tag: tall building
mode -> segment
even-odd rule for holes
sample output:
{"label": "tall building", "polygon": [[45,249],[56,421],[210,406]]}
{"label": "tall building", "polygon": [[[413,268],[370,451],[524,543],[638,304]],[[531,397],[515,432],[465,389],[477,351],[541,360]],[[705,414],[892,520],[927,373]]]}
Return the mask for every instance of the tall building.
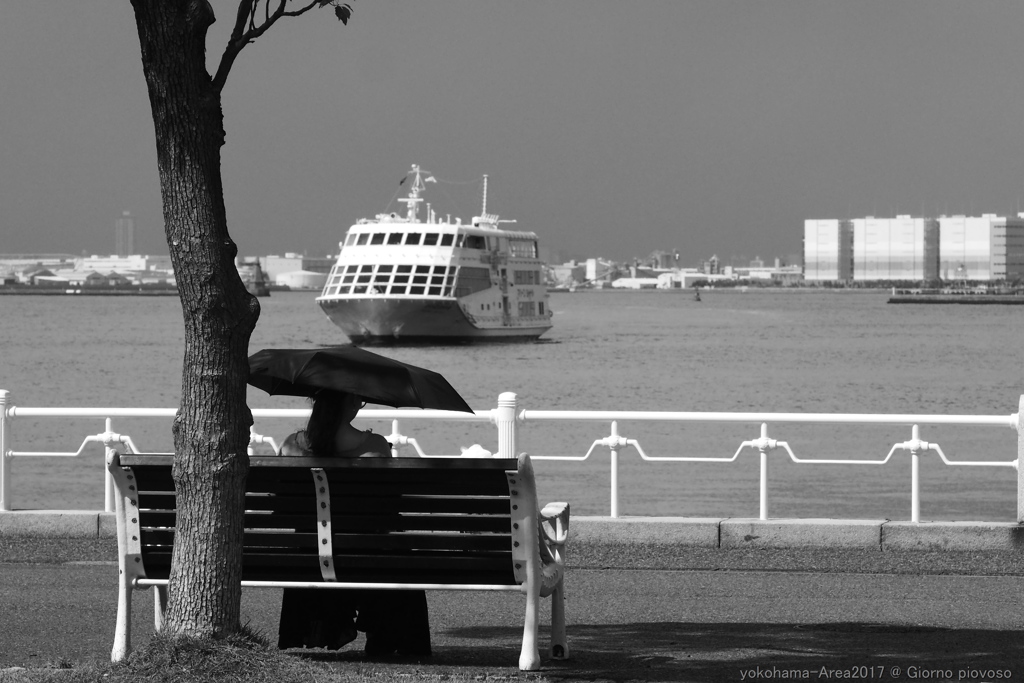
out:
{"label": "tall building", "polygon": [[995,279],[1015,280],[1024,279],[1024,214],[1019,214],[1015,217],[1005,218],[997,218],[992,225],[993,232],[992,241],[993,254],[992,259],[992,268]]}
{"label": "tall building", "polygon": [[937,244],[939,230],[934,219],[916,218],[902,214],[893,218],[881,218],[869,217],[853,220],[854,281],[907,280],[934,280],[938,273],[938,257],[942,246]]}
{"label": "tall building", "polygon": [[804,280],[809,281],[846,281],[852,278],[853,262],[853,231],[851,222],[832,219],[823,220],[806,220],[804,226],[803,250],[804,254]]}
{"label": "tall building", "polygon": [[1012,280],[1024,277],[1024,215],[1019,214],[1015,217],[1003,217],[992,214],[984,214],[979,217],[957,216],[944,216],[939,218],[941,229],[940,254],[940,274],[943,279],[961,279],[969,281]]}
{"label": "tall building", "polygon": [[129,211],[124,211],[121,218],[116,221],[115,232],[115,247],[116,255],[122,257],[134,254],[134,241],[135,223],[134,218]]}
{"label": "tall building", "polygon": [[979,216],[943,216],[938,219],[940,224],[940,275],[943,280],[961,279],[986,281],[992,279],[992,222],[995,217],[992,213]]}

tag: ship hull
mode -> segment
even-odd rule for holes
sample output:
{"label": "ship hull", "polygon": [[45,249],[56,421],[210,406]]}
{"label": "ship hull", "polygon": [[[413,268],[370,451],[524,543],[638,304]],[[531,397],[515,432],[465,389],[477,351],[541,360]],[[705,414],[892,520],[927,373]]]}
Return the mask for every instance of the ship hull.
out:
{"label": "ship hull", "polygon": [[535,340],[552,327],[549,323],[529,324],[520,323],[488,326],[476,324],[467,317],[457,300],[451,299],[438,300],[375,298],[371,299],[327,299],[318,301],[323,311],[332,322],[341,329],[354,344],[369,345],[442,344],[519,342]]}

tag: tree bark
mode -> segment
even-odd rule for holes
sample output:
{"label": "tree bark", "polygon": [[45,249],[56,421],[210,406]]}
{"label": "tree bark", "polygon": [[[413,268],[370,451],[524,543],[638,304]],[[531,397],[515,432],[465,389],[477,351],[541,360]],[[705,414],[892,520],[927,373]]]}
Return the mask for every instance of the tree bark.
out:
{"label": "tree bark", "polygon": [[166,235],[183,310],[185,341],[180,409],[173,423],[175,455],[173,474],[179,502],[165,628],[171,634],[220,638],[240,629],[241,569],[245,478],[248,471],[247,443],[252,417],[246,403],[247,357],[250,336],[259,315],[258,301],[247,292],[233,263],[238,250],[227,233],[219,153],[224,141],[222,101],[206,68],[205,46],[207,30],[215,18],[207,0],[133,0],[143,63],[153,114]]}

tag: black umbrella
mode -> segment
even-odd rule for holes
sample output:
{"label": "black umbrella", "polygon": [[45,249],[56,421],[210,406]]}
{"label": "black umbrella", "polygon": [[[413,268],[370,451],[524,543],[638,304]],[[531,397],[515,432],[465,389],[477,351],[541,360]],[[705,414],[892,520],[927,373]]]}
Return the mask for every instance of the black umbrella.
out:
{"label": "black umbrella", "polygon": [[342,391],[357,395],[368,402],[398,407],[416,407],[469,412],[475,412],[446,380],[438,373],[388,358],[350,345],[326,348],[308,349],[264,349],[249,357],[250,370],[248,383],[273,395],[313,396],[322,389]]}

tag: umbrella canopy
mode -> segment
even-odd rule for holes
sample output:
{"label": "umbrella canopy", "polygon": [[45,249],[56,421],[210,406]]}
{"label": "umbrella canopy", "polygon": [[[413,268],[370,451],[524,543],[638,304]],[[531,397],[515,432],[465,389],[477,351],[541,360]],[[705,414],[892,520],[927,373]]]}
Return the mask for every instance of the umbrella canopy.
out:
{"label": "umbrella canopy", "polygon": [[415,407],[470,412],[475,412],[441,374],[429,370],[397,361],[350,345],[336,347],[309,349],[264,349],[249,357],[250,370],[248,383],[273,395],[312,396],[322,389],[348,392],[359,396],[367,402],[397,407]]}

